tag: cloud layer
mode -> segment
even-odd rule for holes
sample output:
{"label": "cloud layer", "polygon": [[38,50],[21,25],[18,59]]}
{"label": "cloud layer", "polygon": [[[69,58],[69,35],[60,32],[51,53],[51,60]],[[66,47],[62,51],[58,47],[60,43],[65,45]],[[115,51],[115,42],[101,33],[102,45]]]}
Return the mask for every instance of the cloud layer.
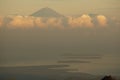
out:
{"label": "cloud layer", "polygon": [[56,17],[50,18],[39,17],[27,16],[14,16],[0,17],[0,25],[1,27],[16,28],[31,28],[35,27],[44,28],[56,28],[60,29],[69,28],[77,28],[81,27],[79,28],[83,27],[92,28],[96,26],[96,25],[101,27],[105,26],[104,27],[108,25],[108,19],[103,15],[98,15],[94,17],[92,17],[86,14],[82,14],[84,15],[77,17],[73,17],[69,16],[64,18],[54,18]]}
{"label": "cloud layer", "polygon": [[82,15],[81,17],[73,18],[74,17],[69,17],[68,20],[69,25],[74,28],[75,27],[84,27],[82,26],[89,27],[93,27],[94,25],[92,22],[92,18],[90,16],[86,15]]}

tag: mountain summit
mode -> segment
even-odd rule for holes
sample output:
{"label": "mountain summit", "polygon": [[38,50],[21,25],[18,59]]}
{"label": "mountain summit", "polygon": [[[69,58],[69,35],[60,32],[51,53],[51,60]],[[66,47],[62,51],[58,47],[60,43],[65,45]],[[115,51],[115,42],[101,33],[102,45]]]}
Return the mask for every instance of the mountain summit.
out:
{"label": "mountain summit", "polygon": [[58,13],[52,9],[47,7],[46,7],[44,8],[43,8],[36,12],[31,15],[31,16],[38,17],[64,17],[64,16]]}

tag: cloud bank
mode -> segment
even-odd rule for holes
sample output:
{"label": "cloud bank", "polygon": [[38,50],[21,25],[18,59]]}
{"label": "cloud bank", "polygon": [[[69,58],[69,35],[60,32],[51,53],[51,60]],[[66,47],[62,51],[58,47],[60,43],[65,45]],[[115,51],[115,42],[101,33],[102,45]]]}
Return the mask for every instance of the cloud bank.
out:
{"label": "cloud bank", "polygon": [[90,16],[86,15],[82,15],[81,17],[73,18],[74,17],[69,17],[68,20],[69,25],[74,28],[75,27],[84,27],[82,26],[87,27],[93,27],[94,25],[92,22],[92,18]]}
{"label": "cloud bank", "polygon": [[32,27],[34,26],[34,19],[31,17],[26,17],[20,16],[16,16],[11,18],[13,19],[9,22],[8,22],[7,26],[10,27],[22,27],[20,28],[25,27],[23,28]]}
{"label": "cloud bank", "polygon": [[60,29],[69,28],[77,28],[81,27],[79,28],[84,27],[91,28],[95,27],[99,25],[100,27],[104,27],[108,25],[108,19],[103,15],[97,15],[94,17],[92,17],[86,14],[82,14],[84,15],[77,17],[73,17],[69,16],[64,18],[55,18],[57,17],[49,18],[39,17],[27,16],[23,16],[17,15],[19,16],[14,16],[0,17],[0,25],[1,27],[16,28],[31,28],[35,27],[44,28],[56,28]]}

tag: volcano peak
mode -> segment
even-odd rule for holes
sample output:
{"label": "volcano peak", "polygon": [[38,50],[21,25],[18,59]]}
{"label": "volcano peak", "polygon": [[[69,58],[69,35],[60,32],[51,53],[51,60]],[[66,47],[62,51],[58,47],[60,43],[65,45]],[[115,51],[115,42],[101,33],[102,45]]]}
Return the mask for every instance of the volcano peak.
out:
{"label": "volcano peak", "polygon": [[30,16],[39,17],[65,17],[54,10],[48,7],[44,7],[46,8],[43,8],[37,11]]}

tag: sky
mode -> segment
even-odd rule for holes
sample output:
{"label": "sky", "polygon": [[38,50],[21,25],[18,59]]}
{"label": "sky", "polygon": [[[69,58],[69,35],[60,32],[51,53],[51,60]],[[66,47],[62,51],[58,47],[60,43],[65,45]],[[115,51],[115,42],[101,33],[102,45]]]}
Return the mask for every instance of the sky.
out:
{"label": "sky", "polygon": [[[79,69],[79,71],[87,73],[102,74],[106,74],[108,73],[120,75],[120,61],[119,63],[120,59],[120,48],[120,18],[119,20],[120,14],[120,0],[0,0],[0,45],[0,52],[1,50],[0,57],[0,66],[26,66],[30,65],[61,64],[67,64],[71,65],[71,68]],[[43,8],[48,7],[66,16],[65,18],[47,18],[41,17],[27,16]],[[88,15],[92,13],[94,14],[98,14],[93,16]],[[15,16],[6,16],[9,15],[14,15],[15,13]],[[66,54],[70,54],[68,55],[66,57]]]}
{"label": "sky", "polygon": [[0,15],[5,15],[16,14],[27,15],[31,14],[40,9],[44,7],[48,7],[52,8],[57,11],[65,15],[78,15],[82,13],[95,13],[111,15],[111,16],[115,15],[119,15],[120,11],[120,1],[118,0],[11,0],[13,1],[9,0],[0,0]]}

